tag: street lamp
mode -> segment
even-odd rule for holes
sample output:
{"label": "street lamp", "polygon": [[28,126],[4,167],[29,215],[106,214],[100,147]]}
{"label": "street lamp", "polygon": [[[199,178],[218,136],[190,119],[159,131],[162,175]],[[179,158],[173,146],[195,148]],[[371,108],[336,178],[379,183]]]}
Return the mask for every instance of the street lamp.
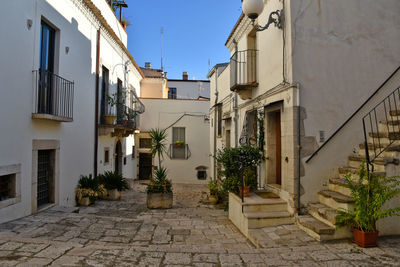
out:
{"label": "street lamp", "polygon": [[[244,14],[251,19],[253,26],[255,22],[255,21],[262,12],[264,8],[264,4],[263,0],[242,0],[242,9]],[[277,10],[275,11],[270,13],[268,21],[266,25],[264,26],[255,25],[254,28],[258,31],[262,31],[268,29],[271,24],[274,24],[276,28],[282,29],[283,17],[283,10]]]}

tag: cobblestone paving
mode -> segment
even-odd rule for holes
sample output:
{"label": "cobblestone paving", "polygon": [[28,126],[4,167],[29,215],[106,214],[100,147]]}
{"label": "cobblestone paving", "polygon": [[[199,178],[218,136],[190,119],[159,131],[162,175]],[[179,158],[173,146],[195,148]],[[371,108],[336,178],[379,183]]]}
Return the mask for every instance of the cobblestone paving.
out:
{"label": "cobblestone paving", "polygon": [[166,211],[156,210],[146,210],[144,185],[135,184],[134,191],[125,192],[122,201],[109,202],[105,201],[97,201],[93,207],[81,208],[79,213],[68,213],[53,209],[15,221],[0,225],[0,266],[41,266],[45,265],[56,266],[400,266],[400,237],[381,238],[379,248],[361,249],[346,241],[331,243],[318,243],[293,225],[265,228],[263,230],[271,240],[268,248],[257,249],[228,221],[227,212],[199,202],[204,196],[203,191],[208,191],[205,186],[174,185],[174,208]]}

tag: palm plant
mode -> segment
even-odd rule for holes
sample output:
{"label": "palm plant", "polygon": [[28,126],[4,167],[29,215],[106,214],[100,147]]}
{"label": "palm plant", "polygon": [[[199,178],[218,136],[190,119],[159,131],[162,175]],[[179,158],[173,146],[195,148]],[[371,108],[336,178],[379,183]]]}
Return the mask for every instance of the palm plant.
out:
{"label": "palm plant", "polygon": [[150,133],[150,136],[152,140],[152,144],[151,151],[153,157],[157,155],[158,157],[159,164],[159,168],[162,168],[161,164],[164,152],[165,152],[166,148],[166,139],[167,135],[165,129],[160,129],[156,128],[158,129],[152,129]]}

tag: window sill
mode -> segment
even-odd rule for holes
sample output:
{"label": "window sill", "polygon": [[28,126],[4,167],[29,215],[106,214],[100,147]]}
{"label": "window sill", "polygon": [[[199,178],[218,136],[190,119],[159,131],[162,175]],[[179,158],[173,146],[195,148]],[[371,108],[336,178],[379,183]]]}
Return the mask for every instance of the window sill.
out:
{"label": "window sill", "polygon": [[57,116],[49,114],[33,113],[32,114],[32,119],[49,120],[59,122],[71,122],[74,120],[71,118],[69,118]]}
{"label": "window sill", "polygon": [[0,209],[13,205],[14,205],[21,202],[21,198],[19,195],[18,197],[6,199],[7,200],[0,201]]}

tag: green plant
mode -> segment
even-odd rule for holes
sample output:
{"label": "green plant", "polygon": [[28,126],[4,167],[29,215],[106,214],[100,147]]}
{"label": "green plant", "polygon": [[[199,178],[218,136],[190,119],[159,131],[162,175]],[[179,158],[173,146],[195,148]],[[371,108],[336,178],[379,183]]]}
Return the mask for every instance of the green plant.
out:
{"label": "green plant", "polygon": [[250,186],[251,190],[253,190],[257,189],[257,180],[256,171],[255,167],[251,166],[245,169],[243,173],[244,181],[244,186]]}
{"label": "green plant", "polygon": [[185,143],[184,141],[176,141],[175,140],[174,145],[178,146],[182,146],[186,144]]}
{"label": "green plant", "polygon": [[117,172],[106,171],[105,173],[98,176],[99,182],[104,185],[104,187],[108,190],[112,190],[116,189],[119,191],[123,191],[129,189],[129,185],[127,181],[122,175],[117,173]]}
{"label": "green plant", "polygon": [[149,134],[152,140],[152,144],[151,151],[153,157],[158,156],[159,165],[158,165],[160,169],[162,167],[161,164],[163,156],[164,151],[165,153],[166,147],[166,136],[167,138],[166,130],[158,129],[152,129]]}
{"label": "green plant", "polygon": [[208,187],[210,191],[210,195],[217,196],[218,196],[219,188],[218,184],[217,183],[213,183],[215,182],[210,178],[210,180],[208,184]]}
{"label": "green plant", "polygon": [[121,24],[125,26],[126,27],[130,26],[131,24],[131,23],[126,17],[122,17]]}
{"label": "green plant", "polygon": [[167,169],[163,167],[157,169],[154,173],[154,178],[151,178],[149,183],[147,187],[147,192],[150,193],[171,193],[172,191],[172,185],[171,181],[167,179]]}
{"label": "green plant", "polygon": [[364,232],[377,232],[377,222],[381,219],[393,216],[400,216],[400,207],[398,207],[387,209],[383,209],[384,204],[389,200],[400,194],[400,177],[389,177],[389,178],[377,175],[373,173],[368,174],[363,163],[358,174],[358,181],[354,182],[349,174],[345,175],[346,184],[351,191],[351,195],[354,200],[354,211],[341,209],[337,211],[339,215],[336,219],[336,223],[337,227],[350,226]]}
{"label": "green plant", "polygon": [[105,193],[105,189],[103,185],[100,183],[98,178],[96,177],[92,177],[91,173],[87,176],[82,176],[79,180],[77,188],[75,192],[76,192],[76,196],[79,201],[82,197],[90,197],[92,201]]}

